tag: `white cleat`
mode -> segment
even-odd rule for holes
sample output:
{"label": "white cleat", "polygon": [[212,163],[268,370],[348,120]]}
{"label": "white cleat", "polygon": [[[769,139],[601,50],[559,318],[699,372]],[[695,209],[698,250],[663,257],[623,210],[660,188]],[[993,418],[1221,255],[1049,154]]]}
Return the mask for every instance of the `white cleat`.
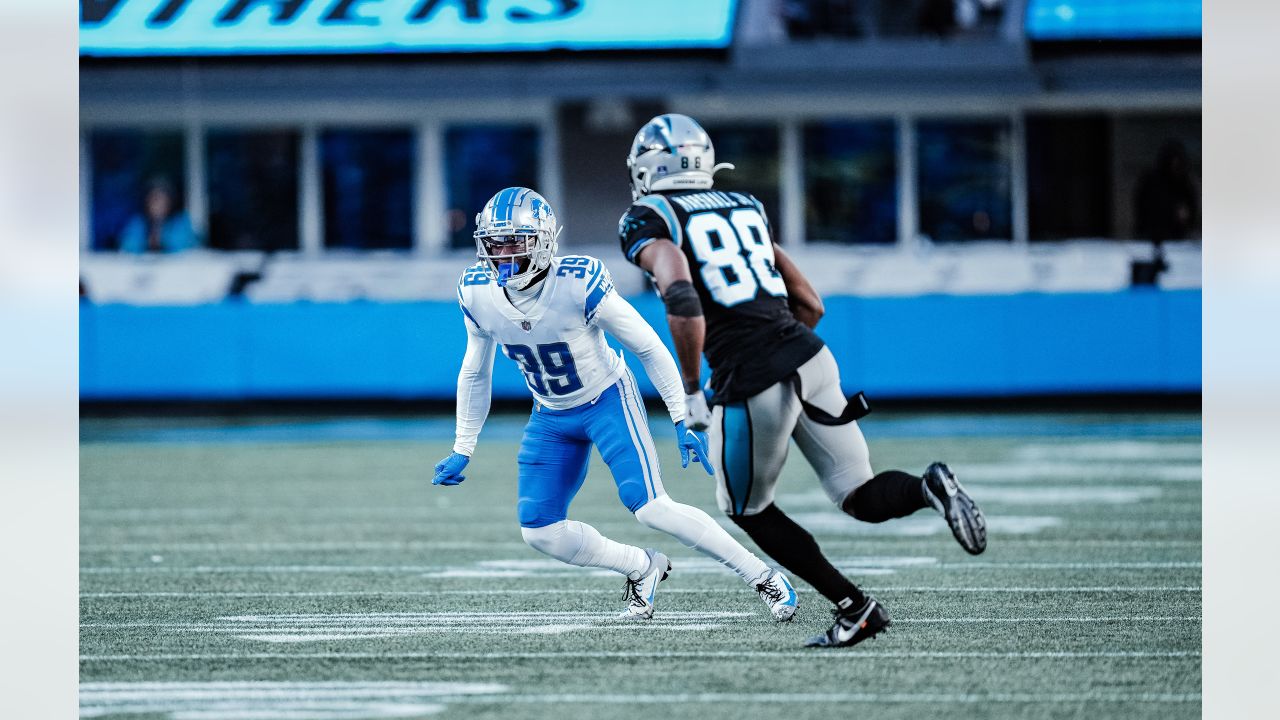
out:
{"label": "white cleat", "polygon": [[774,571],[767,579],[755,586],[756,590],[777,622],[787,622],[795,615],[798,605],[798,597],[796,592],[785,576],[780,571]]}
{"label": "white cleat", "polygon": [[654,598],[657,586],[661,581],[666,579],[672,567],[667,555],[652,549],[645,549],[650,561],[648,569],[635,580],[628,576],[624,590],[624,597],[628,603],[627,608],[617,618],[624,621],[644,621],[652,618],[654,610]]}

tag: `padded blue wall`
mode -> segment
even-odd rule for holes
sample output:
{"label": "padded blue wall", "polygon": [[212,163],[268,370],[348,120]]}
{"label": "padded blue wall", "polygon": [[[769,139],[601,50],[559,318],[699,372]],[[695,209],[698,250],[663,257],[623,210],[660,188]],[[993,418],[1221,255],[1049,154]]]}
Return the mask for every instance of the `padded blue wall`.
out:
{"label": "padded blue wall", "polygon": [[[892,298],[829,297],[826,316],[817,329],[839,359],[846,391],[865,390],[871,397],[992,396],[1113,392],[1198,392],[1201,387],[1201,292],[1137,289],[1118,293],[1042,294]],[[304,398],[452,398],[466,337],[456,303],[444,302],[256,305],[238,302],[189,307],[80,306],[80,395],[84,400]],[[524,398],[529,394],[513,364],[499,355],[494,380],[495,398]],[[662,305],[655,296],[648,294],[631,300],[669,344]],[[646,392],[655,395],[637,362],[628,358]]]}

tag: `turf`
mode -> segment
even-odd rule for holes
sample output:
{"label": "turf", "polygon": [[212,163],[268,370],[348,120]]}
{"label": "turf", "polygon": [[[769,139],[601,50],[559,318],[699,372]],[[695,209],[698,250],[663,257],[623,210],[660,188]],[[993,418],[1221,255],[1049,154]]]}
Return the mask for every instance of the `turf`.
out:
{"label": "turf", "polygon": [[[876,413],[865,422],[875,468],[919,469],[945,458],[984,507],[991,527],[989,550],[977,559],[965,554],[931,511],[877,526],[860,524],[831,508],[798,453],[792,454],[779,487],[778,504],[813,530],[827,555],[888,606],[895,624],[886,635],[850,650],[805,651],[802,640],[830,624],[825,602],[800,581],[801,608],[793,623],[774,624],[755,595],[727,571],[632,520],[597,457],[570,514],[620,541],[659,547],[672,556],[676,570],[660,588],[656,621],[640,628],[609,623],[622,604],[618,576],[559,565],[523,545],[515,519],[515,454],[520,418],[494,417],[461,487],[431,487],[428,470],[449,448],[449,419],[201,422],[85,421],[81,449],[81,716],[190,718],[597,717],[617,715],[712,718],[865,716],[914,718],[953,713],[972,718],[1188,718],[1200,716],[1201,510],[1199,417],[1191,415],[1035,415],[939,416]],[[668,492],[717,516],[711,481],[698,470],[680,470],[675,445],[655,426]]]}

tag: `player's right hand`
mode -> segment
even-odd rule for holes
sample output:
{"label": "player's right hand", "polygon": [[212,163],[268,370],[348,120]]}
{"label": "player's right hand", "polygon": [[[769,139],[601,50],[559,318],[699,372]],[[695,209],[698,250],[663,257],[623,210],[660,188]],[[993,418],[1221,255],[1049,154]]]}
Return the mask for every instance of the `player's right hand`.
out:
{"label": "player's right hand", "polygon": [[710,461],[705,441],[698,433],[687,428],[685,421],[679,421],[675,426],[682,463],[682,468],[687,468],[691,462],[700,463],[708,475],[714,476],[715,471]]}
{"label": "player's right hand", "polygon": [[693,393],[686,393],[686,425],[689,429],[701,432],[705,431],[710,427],[712,419],[705,395],[702,391],[698,390]]}
{"label": "player's right hand", "polygon": [[469,461],[469,456],[454,452],[434,466],[435,475],[432,480],[432,485],[456,486],[465,480],[465,476],[461,475]]}

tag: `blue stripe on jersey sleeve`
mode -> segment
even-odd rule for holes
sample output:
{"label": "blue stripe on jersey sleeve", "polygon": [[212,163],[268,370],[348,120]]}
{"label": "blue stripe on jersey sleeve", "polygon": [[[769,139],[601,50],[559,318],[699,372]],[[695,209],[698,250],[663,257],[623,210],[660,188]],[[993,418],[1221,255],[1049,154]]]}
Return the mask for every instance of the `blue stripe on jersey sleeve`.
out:
{"label": "blue stripe on jersey sleeve", "polygon": [[683,237],[682,229],[677,221],[677,217],[668,200],[660,195],[647,195],[636,202],[654,210],[661,216],[668,226],[669,236],[673,243],[678,247],[682,245]]}
{"label": "blue stripe on jersey sleeve", "polygon": [[614,287],[611,279],[605,277],[602,281],[596,284],[595,288],[588,292],[584,305],[584,317],[587,322],[591,322],[594,317],[599,306],[602,301]]}
{"label": "blue stripe on jersey sleeve", "polygon": [[459,305],[466,319],[470,320],[478,330],[482,330],[478,322],[466,306],[464,300],[461,286],[459,286],[457,292]]}
{"label": "blue stripe on jersey sleeve", "polygon": [[482,329],[477,321],[467,308],[466,306],[460,303],[460,306],[465,317],[471,321],[479,331]]}
{"label": "blue stripe on jersey sleeve", "polygon": [[634,245],[633,245],[627,256],[627,259],[634,262],[640,251],[649,244],[655,242],[658,238],[648,238]]}

